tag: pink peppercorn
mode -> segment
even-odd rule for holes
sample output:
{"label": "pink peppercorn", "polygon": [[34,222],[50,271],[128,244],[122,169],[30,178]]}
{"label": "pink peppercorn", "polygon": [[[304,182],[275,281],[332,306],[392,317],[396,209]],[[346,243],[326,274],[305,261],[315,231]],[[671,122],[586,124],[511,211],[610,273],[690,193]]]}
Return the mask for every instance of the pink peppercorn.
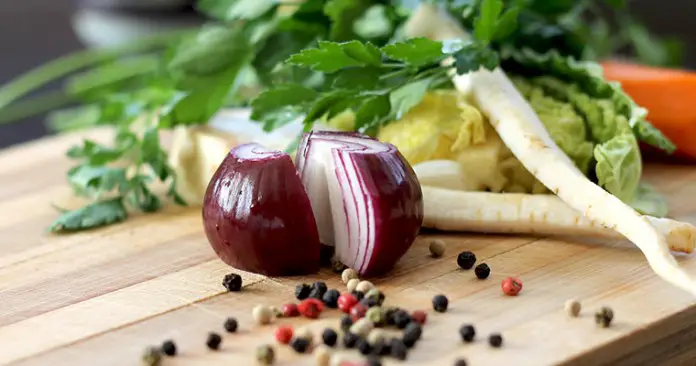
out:
{"label": "pink peppercorn", "polygon": [[521,291],[523,286],[522,281],[517,278],[509,277],[502,281],[501,286],[503,293],[509,296],[514,296],[518,295]]}
{"label": "pink peppercorn", "polygon": [[421,310],[415,310],[411,315],[412,320],[422,325],[426,323],[427,317],[427,313]]}
{"label": "pink peppercorn", "polygon": [[284,344],[288,344],[291,340],[293,336],[293,329],[291,326],[287,325],[282,325],[284,326],[280,326],[276,329],[275,336],[276,339],[279,343]]}
{"label": "pink peppercorn", "polygon": [[297,305],[293,303],[284,304],[281,310],[283,314],[283,317],[295,317],[300,315],[299,310]]}

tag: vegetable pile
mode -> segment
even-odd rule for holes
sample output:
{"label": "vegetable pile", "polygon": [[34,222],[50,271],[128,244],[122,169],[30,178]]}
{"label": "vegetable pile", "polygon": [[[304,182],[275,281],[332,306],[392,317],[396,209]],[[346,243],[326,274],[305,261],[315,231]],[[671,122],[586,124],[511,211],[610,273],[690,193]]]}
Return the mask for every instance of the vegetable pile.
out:
{"label": "vegetable pile", "polygon": [[421,226],[423,218],[422,193],[414,171],[394,146],[353,133],[329,132],[306,133],[298,147],[297,172],[288,154],[264,148],[257,144],[244,144],[233,148],[215,173],[207,189],[203,204],[203,220],[206,234],[215,251],[224,262],[239,269],[276,276],[313,273],[319,269],[321,244],[334,247],[335,259],[365,276],[378,275],[390,270],[411,246]]}
{"label": "vegetable pile", "polygon": [[[178,204],[199,204],[203,194],[206,234],[224,261],[242,269],[271,274],[314,271],[319,262],[322,245],[334,246],[337,259],[365,275],[380,274],[393,266],[408,248],[420,225],[451,230],[622,236],[640,247],[656,273],[675,285],[696,295],[696,282],[678,266],[668,249],[690,252],[696,245],[696,227],[663,218],[668,214],[665,199],[641,181],[642,167],[641,144],[672,154],[677,146],[646,119],[647,113],[619,85],[606,79],[598,62],[626,45],[640,60],[653,65],[673,64],[669,44],[659,42],[627,15],[624,1],[585,1],[573,2],[477,0],[457,1],[307,0],[292,4],[254,0],[199,0],[198,8],[218,21],[195,32],[152,40],[125,50],[149,49],[176,41],[153,62],[151,57],[111,60],[120,54],[99,52],[74,64],[105,64],[70,81],[70,89],[87,104],[52,119],[63,130],[106,124],[117,129],[112,146],[88,140],[68,153],[79,162],[67,175],[76,192],[94,200],[90,205],[62,213],[52,230],[77,231],[125,220],[133,209],[151,213],[164,205],[151,182],[163,182],[168,196]],[[226,154],[233,143],[200,130],[225,106],[246,106],[266,133],[294,126],[298,134],[286,142],[286,153],[256,145],[241,145]],[[177,142],[169,155],[160,144],[159,130],[177,128]],[[599,8],[607,5],[623,30],[614,38]],[[22,94],[29,83],[0,91],[0,108]],[[57,77],[71,69],[65,60],[53,64],[46,73]],[[268,254],[277,251],[287,254],[276,260]],[[317,131],[326,129],[341,130],[345,133]]]}

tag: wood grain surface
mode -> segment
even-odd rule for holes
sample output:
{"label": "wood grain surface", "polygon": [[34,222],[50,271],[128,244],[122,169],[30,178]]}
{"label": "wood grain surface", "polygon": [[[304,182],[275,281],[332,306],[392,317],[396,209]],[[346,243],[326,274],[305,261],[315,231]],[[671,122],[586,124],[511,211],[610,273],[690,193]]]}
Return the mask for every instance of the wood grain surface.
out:
{"label": "wood grain surface", "polygon": [[[322,279],[331,287],[344,289],[339,277],[327,270],[313,277],[271,278],[241,272],[245,285],[240,293],[226,293],[221,284],[222,277],[233,270],[218,260],[204,238],[199,210],[170,207],[160,213],[134,217],[124,223],[93,231],[57,236],[44,231],[57,214],[51,205],[70,205],[72,198],[63,176],[70,165],[62,153],[85,134],[41,140],[0,152],[0,354],[0,364],[29,365],[138,365],[145,346],[159,344],[166,339],[175,339],[181,355],[163,360],[163,365],[254,365],[254,346],[273,342],[274,326],[256,326],[251,319],[251,308],[257,304],[278,305],[294,300],[294,285]],[[430,233],[422,235],[390,275],[372,280],[387,294],[387,303],[414,309],[430,309],[432,296],[441,292],[450,298],[450,310],[443,315],[430,312],[423,339],[409,355],[407,365],[451,365],[457,357],[465,357],[471,365],[696,365],[696,309],[694,299],[655,276],[639,251],[626,241],[587,241],[576,238],[557,238]],[[672,216],[696,224],[696,167],[654,165],[646,167],[646,178],[671,199]],[[493,269],[489,280],[477,280],[472,271],[459,270],[454,259],[461,250],[471,250]],[[318,334],[326,326],[338,326],[338,311],[325,311],[320,320],[278,319],[275,324],[307,325]],[[314,365],[312,357],[295,355],[288,347],[276,347],[278,365]],[[499,281],[512,274],[524,280],[524,290],[519,297],[502,296]],[[596,328],[592,313],[604,304],[614,309],[616,319],[611,329]],[[427,242],[436,236],[447,242],[446,256],[435,260],[428,255]],[[467,345],[461,344],[457,331],[462,323],[473,323],[477,330],[477,342]],[[572,297],[581,300],[584,310],[579,318],[568,318],[563,309],[564,302]],[[210,330],[224,335],[222,349],[216,352],[206,350],[205,339]],[[222,323],[228,315],[239,318],[240,332],[232,335],[224,334]],[[494,331],[504,336],[504,347],[491,350],[485,338]],[[695,259],[685,255],[680,262],[691,271],[696,271]],[[93,131],[90,137],[103,138],[103,131]],[[390,358],[384,364],[401,364]]]}

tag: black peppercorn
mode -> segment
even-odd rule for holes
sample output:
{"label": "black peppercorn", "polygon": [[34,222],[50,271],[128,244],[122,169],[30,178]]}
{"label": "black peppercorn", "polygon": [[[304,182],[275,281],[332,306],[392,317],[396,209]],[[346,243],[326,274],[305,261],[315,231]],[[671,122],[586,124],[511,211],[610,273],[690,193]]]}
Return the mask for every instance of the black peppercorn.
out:
{"label": "black peppercorn", "polygon": [[361,354],[366,355],[367,355],[371,354],[372,348],[368,341],[367,340],[360,338],[362,339],[358,339],[355,345],[358,350],[359,350]]}
{"label": "black peppercorn", "polygon": [[433,309],[438,312],[446,312],[448,307],[448,300],[446,296],[442,295],[437,295],[433,297],[432,301]]}
{"label": "black peppercorn", "polygon": [[385,341],[380,339],[372,345],[372,354],[378,356],[382,356],[390,354],[390,350],[389,346]]}
{"label": "black peppercorn", "polygon": [[399,309],[400,308],[394,307],[389,307],[385,312],[385,314],[387,325],[395,325],[395,315]]}
{"label": "black peppercorn", "polygon": [[231,273],[224,276],[222,284],[228,291],[232,292],[236,292],[241,290],[242,286],[242,277],[234,273]]}
{"label": "black peppercorn", "polygon": [[322,332],[322,337],[323,341],[327,346],[334,347],[337,341],[338,336],[336,332],[332,329],[331,328],[327,328]]}
{"label": "black peppercorn", "polygon": [[461,358],[460,358],[455,361],[454,366],[467,366],[468,364],[466,360]]}
{"label": "black peppercorn", "polygon": [[473,325],[467,324],[460,326],[459,332],[461,337],[464,342],[469,343],[473,341],[475,337],[475,329]]}
{"label": "black peppercorn", "polygon": [[613,311],[611,308],[607,307],[602,307],[599,311],[595,313],[595,321],[598,326],[605,328],[609,327],[613,319],[614,315]]}
{"label": "black peppercorn", "polygon": [[170,340],[164,341],[161,347],[162,352],[168,356],[175,356],[177,351],[177,350],[176,346],[174,342]]}
{"label": "black peppercorn", "polygon": [[501,347],[501,346],[503,342],[502,336],[498,333],[494,333],[489,336],[489,343],[491,347],[497,348]]}
{"label": "black peppercorn", "polygon": [[340,298],[340,293],[338,290],[334,289],[329,289],[331,290],[326,291],[322,298],[322,302],[329,308],[337,308],[337,303],[339,296]]}
{"label": "black peppercorn", "polygon": [[397,338],[393,338],[390,343],[391,355],[393,357],[397,359],[402,361],[406,359],[407,357],[408,352],[408,348],[406,346],[403,342],[403,341]]}
{"label": "black peppercorn", "polygon": [[352,318],[347,314],[343,314],[345,315],[342,315],[340,325],[342,330],[347,331],[353,324]]}
{"label": "black peppercorn", "polygon": [[321,300],[328,289],[326,283],[322,281],[318,281],[314,283],[313,283],[310,290],[309,297]]}
{"label": "black peppercorn", "polygon": [[405,327],[402,340],[405,345],[409,348],[413,347],[420,338],[422,334],[422,329],[420,325],[415,322],[411,322]]}
{"label": "black peppercorn", "polygon": [[238,327],[238,323],[236,319],[231,317],[227,318],[223,325],[225,330],[230,333],[232,333],[236,332]]}
{"label": "black peppercorn", "polygon": [[207,347],[212,350],[218,350],[222,340],[221,336],[216,333],[211,332],[208,335],[206,342]]}
{"label": "black peppercorn", "polygon": [[475,274],[478,279],[485,279],[489,277],[490,273],[490,268],[487,264],[483,263],[481,263],[475,267]]}
{"label": "black peppercorn", "polygon": [[411,321],[412,320],[410,314],[404,310],[400,309],[395,312],[393,316],[394,320],[394,325],[399,329],[404,329]]}
{"label": "black peppercorn", "polygon": [[349,349],[355,347],[357,342],[360,338],[359,336],[355,334],[350,332],[346,332],[344,335],[343,340],[344,347]]}
{"label": "black peppercorn", "polygon": [[295,295],[298,300],[302,300],[306,299],[309,295],[311,290],[311,288],[308,284],[304,283],[297,285],[295,291]]}
{"label": "black peppercorn", "polygon": [[361,304],[367,308],[368,308],[380,305],[379,302],[379,300],[375,298],[364,297],[360,302]]}
{"label": "black peppercorn", "polygon": [[290,346],[298,353],[302,353],[306,352],[309,347],[309,342],[307,339],[300,337],[296,338],[293,338],[290,343]]}
{"label": "black peppercorn", "polygon": [[457,264],[463,269],[467,270],[471,269],[474,265],[476,261],[476,257],[475,254],[470,251],[463,251],[458,255],[457,260]]}
{"label": "black peppercorn", "polygon": [[359,302],[360,301],[364,298],[365,293],[356,290],[351,293],[356,297],[356,298]]}
{"label": "black peppercorn", "polygon": [[382,364],[380,358],[375,355],[370,355],[372,356],[367,357],[367,366],[382,366]]}

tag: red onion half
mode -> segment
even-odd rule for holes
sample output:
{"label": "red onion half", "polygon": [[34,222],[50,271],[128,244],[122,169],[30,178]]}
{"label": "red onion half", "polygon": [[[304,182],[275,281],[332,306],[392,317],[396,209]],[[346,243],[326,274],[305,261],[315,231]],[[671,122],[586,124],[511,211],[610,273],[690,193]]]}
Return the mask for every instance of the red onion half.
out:
{"label": "red onion half", "polygon": [[307,195],[290,156],[279,151],[270,150],[254,143],[237,146],[230,151],[217,170],[208,185],[203,204],[203,218],[205,233],[215,252],[225,263],[239,269],[273,276],[306,274],[316,272],[319,267],[320,247],[316,224]]}
{"label": "red onion half", "polygon": [[316,219],[322,243],[335,246],[336,257],[342,262],[364,276],[378,275],[389,271],[410,247],[417,235],[423,219],[422,192],[414,171],[397,149],[392,145],[353,133],[323,131],[306,134],[299,145],[296,161]]}

